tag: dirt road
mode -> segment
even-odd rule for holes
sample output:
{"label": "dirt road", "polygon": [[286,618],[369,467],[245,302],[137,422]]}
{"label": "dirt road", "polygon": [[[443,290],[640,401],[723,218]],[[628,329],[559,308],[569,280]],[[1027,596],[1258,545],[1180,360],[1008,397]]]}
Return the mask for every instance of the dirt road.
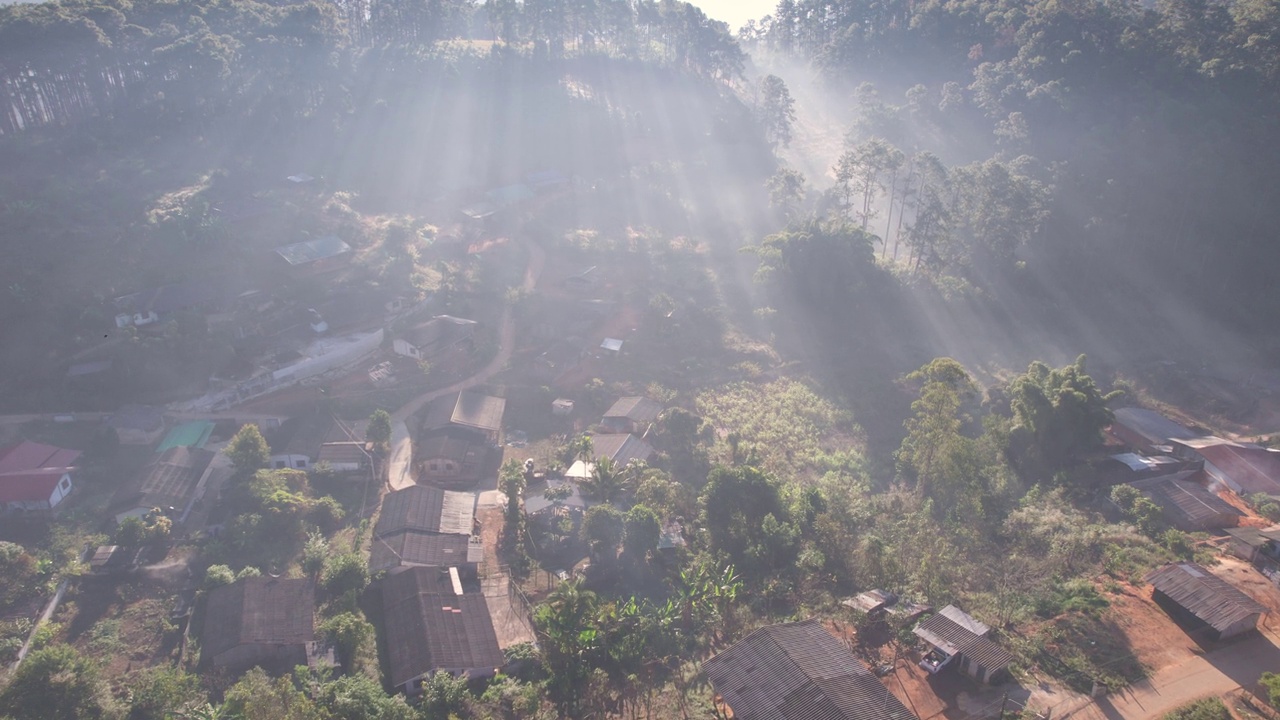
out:
{"label": "dirt road", "polygon": [[[482,384],[505,367],[513,354],[515,338],[515,324],[511,306],[507,305],[503,310],[499,324],[499,349],[493,359],[483,368],[474,374],[449,386],[422,394],[392,413],[392,434],[388,481],[393,491],[415,484],[410,469],[412,450],[407,420],[428,403],[434,399]],[[531,291],[535,286],[541,274],[545,261],[545,252],[537,243],[525,241],[530,253],[522,285],[524,290]]]}
{"label": "dirt road", "polygon": [[1153,720],[1187,703],[1207,696],[1219,696],[1241,687],[1251,691],[1256,689],[1257,681],[1263,672],[1280,670],[1280,639],[1269,629],[1264,628],[1260,633],[1202,655],[1190,658],[1158,672],[1148,679],[1119,692],[1073,708],[1056,708],[1053,715],[1059,718],[1071,717],[1080,720]]}

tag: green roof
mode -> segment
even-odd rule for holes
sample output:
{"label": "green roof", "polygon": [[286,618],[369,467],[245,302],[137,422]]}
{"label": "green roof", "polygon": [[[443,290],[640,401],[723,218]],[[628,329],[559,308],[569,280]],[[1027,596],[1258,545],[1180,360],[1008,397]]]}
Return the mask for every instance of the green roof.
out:
{"label": "green roof", "polygon": [[191,421],[172,428],[156,449],[156,453],[162,453],[174,447],[189,447],[202,448],[209,439],[215,427],[215,423],[208,421]]}

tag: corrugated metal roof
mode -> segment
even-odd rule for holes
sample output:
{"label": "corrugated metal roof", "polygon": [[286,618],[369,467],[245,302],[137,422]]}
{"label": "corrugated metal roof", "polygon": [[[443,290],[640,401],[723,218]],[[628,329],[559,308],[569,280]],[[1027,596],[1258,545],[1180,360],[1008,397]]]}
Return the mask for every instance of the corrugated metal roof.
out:
{"label": "corrugated metal roof", "polygon": [[750,720],[914,720],[915,716],[846,648],[814,619],[769,626],[757,630],[732,647],[705,662],[704,669],[716,691],[732,709],[735,717]]}
{"label": "corrugated metal roof", "polygon": [[1124,426],[1137,433],[1153,443],[1163,443],[1171,439],[1180,439],[1196,437],[1196,433],[1158,413],[1146,409],[1133,407],[1127,407],[1114,410],[1115,422]]}
{"label": "corrugated metal roof", "polygon": [[1195,443],[1179,442],[1189,448],[1242,489],[1243,494],[1263,493],[1280,496],[1280,454],[1256,445],[1243,444],[1217,438],[1207,438]]}
{"label": "corrugated metal roof", "polygon": [[371,551],[370,567],[374,572],[402,566],[449,567],[471,562],[469,558],[470,544],[468,536],[457,534],[441,534],[408,530],[388,536],[374,538]]}
{"label": "corrugated metal roof", "polygon": [[448,491],[426,485],[415,485],[386,495],[375,531],[376,535],[385,537],[406,530],[414,530],[422,532],[470,535],[473,529],[475,493]]}
{"label": "corrugated metal roof", "polygon": [[1200,565],[1193,563],[1170,563],[1149,573],[1143,578],[1156,589],[1209,625],[1221,632],[1252,615],[1264,614],[1266,609],[1247,595]]}
{"label": "corrugated metal roof", "polygon": [[1237,524],[1244,513],[1220,498],[1201,485],[1196,479],[1202,471],[1193,470],[1128,483],[1141,491],[1165,510],[1173,524],[1185,529],[1193,530],[1224,527]]}
{"label": "corrugated metal roof", "polygon": [[661,413],[663,408],[660,404],[646,397],[633,396],[631,397],[624,397],[615,402],[603,416],[605,418],[624,418],[637,423],[646,423],[653,422]]}
{"label": "corrugated metal roof", "polygon": [[624,466],[632,461],[647,461],[654,453],[654,449],[646,442],[632,435],[633,434],[597,434],[592,436],[595,458],[608,457],[618,466]]}
{"label": "corrugated metal roof", "polygon": [[479,593],[455,594],[447,574],[433,568],[416,567],[386,576],[382,586],[385,625],[392,684],[398,686],[435,671],[495,670],[505,663],[484,595]]}
{"label": "corrugated metal roof", "polygon": [[915,628],[914,633],[930,644],[951,655],[962,655],[993,672],[1003,669],[1014,659],[1010,653],[986,637],[990,628],[953,605],[948,605],[938,613],[925,619]]}
{"label": "corrugated metal roof", "polygon": [[323,259],[340,255],[351,252],[351,247],[339,238],[335,236],[325,236],[288,245],[277,248],[275,252],[291,266],[297,266]]}
{"label": "corrugated metal roof", "polygon": [[302,644],[314,640],[314,592],[309,580],[260,576],[242,579],[211,591],[208,598],[202,640],[205,657],[212,657],[242,644],[254,643],[271,644]]}

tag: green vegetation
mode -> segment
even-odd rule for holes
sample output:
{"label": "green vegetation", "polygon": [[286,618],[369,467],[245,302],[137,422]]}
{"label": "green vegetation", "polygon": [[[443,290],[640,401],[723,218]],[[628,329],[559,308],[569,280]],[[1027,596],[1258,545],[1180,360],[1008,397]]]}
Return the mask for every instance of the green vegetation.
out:
{"label": "green vegetation", "polygon": [[1230,720],[1232,715],[1221,699],[1214,697],[1202,699],[1181,707],[1165,715],[1163,720]]}
{"label": "green vegetation", "polygon": [[[804,472],[858,467],[858,454],[833,447],[832,439],[839,438],[845,441],[855,440],[859,431],[849,416],[802,382],[786,378],[763,384],[742,381],[714,391],[704,391],[697,399],[698,412],[727,435],[721,450],[732,463],[748,458],[785,478]],[[830,439],[825,448],[823,439]]]}

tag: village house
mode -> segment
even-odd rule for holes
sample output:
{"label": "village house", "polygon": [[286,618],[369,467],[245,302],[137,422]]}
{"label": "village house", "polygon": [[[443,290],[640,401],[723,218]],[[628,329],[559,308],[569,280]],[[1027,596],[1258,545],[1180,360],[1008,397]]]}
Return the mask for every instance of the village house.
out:
{"label": "village house", "polygon": [[900,598],[896,593],[879,589],[873,589],[841,601],[842,605],[858,612],[863,613],[872,619],[881,619],[887,615],[891,615],[900,622],[912,622],[924,614],[933,611],[930,606],[916,603]]}
{"label": "village house", "polygon": [[391,685],[408,696],[420,694],[423,681],[436,672],[446,672],[469,680],[494,676],[505,663],[485,597],[477,586],[467,587],[459,573],[436,568],[412,567],[387,575],[379,584],[382,596],[383,618]]}
{"label": "village house", "polygon": [[477,321],[445,315],[439,315],[420,325],[405,331],[393,340],[393,351],[399,355],[421,361],[434,359],[446,353],[455,351],[469,353],[473,346],[475,333],[478,328]]}
{"label": "village house", "polygon": [[611,433],[633,433],[641,435],[645,434],[651,424],[655,422],[663,410],[662,405],[648,398],[634,396],[621,398],[611,406],[602,418],[601,425]]}
{"label": "village house", "polygon": [[177,446],[158,454],[137,479],[121,487],[112,504],[116,521],[120,522],[129,517],[142,517],[156,509],[171,516],[175,523],[184,523],[196,502],[201,499],[212,475],[216,472],[230,473],[227,468],[215,468],[212,463],[216,453],[205,449]]}
{"label": "village house", "polygon": [[300,665],[312,665],[320,657],[314,635],[314,588],[308,579],[259,576],[243,578],[210,591],[207,600],[202,637],[201,664],[239,674],[255,666],[276,674],[288,673]]}
{"label": "village house", "polygon": [[1141,408],[1125,407],[1114,410],[1115,421],[1106,431],[1111,437],[1141,454],[1152,455],[1164,453],[1171,440],[1192,438],[1198,436],[1195,432],[1155,412]]}
{"label": "village house", "polygon": [[1212,530],[1238,526],[1244,513],[1210,491],[1202,484],[1206,474],[1198,469],[1167,475],[1149,478],[1128,483],[1158,505],[1167,521],[1176,528],[1189,532]]}
{"label": "village house", "polygon": [[1264,575],[1276,582],[1280,575],[1280,525],[1264,529],[1253,527],[1239,527],[1225,530],[1232,539],[1228,547],[1233,554],[1249,562]]}
{"label": "village house", "polygon": [[[592,436],[593,455],[596,462],[603,458],[609,458],[616,467],[620,469],[631,463],[647,462],[655,453],[653,447],[643,440],[629,433],[619,434],[596,434]],[[584,479],[591,477],[595,463],[585,463],[580,459],[575,461],[565,473],[565,478]]]}
{"label": "village house", "polygon": [[128,445],[149,445],[159,440],[164,433],[165,421],[162,409],[141,405],[126,405],[119,408],[106,422],[116,433],[120,443]]}
{"label": "village house", "polygon": [[1013,658],[1011,654],[989,639],[990,628],[953,605],[948,605],[936,614],[925,619],[917,625],[913,632],[932,648],[920,661],[919,666],[933,675],[957,661],[959,668],[970,676],[984,683],[992,683],[1002,678]]}
{"label": "village house", "polygon": [[493,447],[472,431],[447,428],[434,432],[413,447],[418,457],[417,466],[417,479],[443,486],[469,486],[478,481]]}
{"label": "village house", "polygon": [[1245,496],[1260,493],[1280,498],[1280,453],[1252,443],[1241,443],[1214,437],[1185,438],[1171,441],[1174,456],[1179,458],[1202,461],[1205,472],[1214,479],[1223,483],[1235,492]]}
{"label": "village house", "polygon": [[483,545],[473,535],[475,528],[474,508],[476,499],[474,493],[454,492],[423,485],[416,485],[387,494],[384,498],[371,549],[370,570],[376,572],[407,566],[444,568],[453,567],[468,577],[475,577],[477,565],[483,561]]}
{"label": "village house", "polygon": [[726,704],[738,720],[915,720],[916,716],[855,656],[814,618],[805,621],[767,626],[756,630],[728,649],[707,660],[702,667],[715,691],[717,709]]}
{"label": "village house", "polygon": [[54,514],[72,490],[72,477],[75,462],[82,455],[79,451],[28,441],[22,442],[0,449],[0,515]]}
{"label": "village house", "polygon": [[449,395],[439,398],[428,405],[422,424],[422,430],[429,432],[448,429],[470,430],[485,438],[488,442],[496,444],[499,438],[506,403],[505,399],[486,395],[475,391],[463,391],[453,395]]}
{"label": "village house", "polygon": [[1200,565],[1188,562],[1167,564],[1148,573],[1143,579],[1153,587],[1152,599],[1172,616],[1191,629],[1193,633],[1203,632],[1209,639],[1222,640],[1255,630],[1262,615],[1267,612],[1265,608],[1241,591]]}

